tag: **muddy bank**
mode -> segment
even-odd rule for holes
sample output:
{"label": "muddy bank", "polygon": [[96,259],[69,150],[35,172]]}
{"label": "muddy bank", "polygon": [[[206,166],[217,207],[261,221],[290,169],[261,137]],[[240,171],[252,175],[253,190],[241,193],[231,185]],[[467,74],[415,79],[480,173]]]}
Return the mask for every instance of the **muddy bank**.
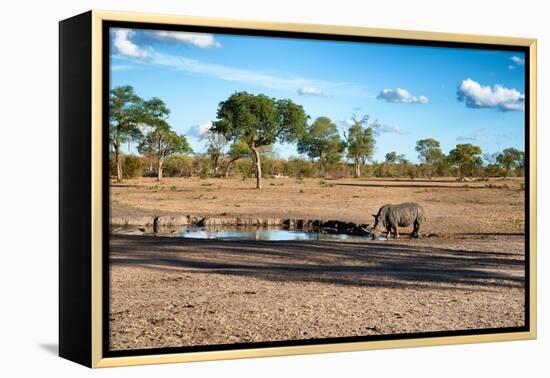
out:
{"label": "muddy bank", "polygon": [[522,326],[524,322],[524,237],[517,235],[492,235],[464,235],[458,239],[433,238],[380,242],[289,241],[285,242],[197,240],[174,238],[112,235],[110,242],[110,343],[114,350],[316,338]]}
{"label": "muddy bank", "polygon": [[352,222],[347,222],[336,220],[300,219],[263,218],[221,217],[206,217],[187,215],[166,215],[162,216],[152,215],[147,216],[135,216],[111,217],[110,221],[111,231],[115,233],[127,234],[156,233],[162,230],[167,231],[174,227],[188,226],[193,227],[226,226],[248,227],[252,226],[259,227],[279,227],[292,230],[304,230],[308,231],[317,230],[328,230],[344,234],[355,235],[368,235],[369,224],[359,224]]}

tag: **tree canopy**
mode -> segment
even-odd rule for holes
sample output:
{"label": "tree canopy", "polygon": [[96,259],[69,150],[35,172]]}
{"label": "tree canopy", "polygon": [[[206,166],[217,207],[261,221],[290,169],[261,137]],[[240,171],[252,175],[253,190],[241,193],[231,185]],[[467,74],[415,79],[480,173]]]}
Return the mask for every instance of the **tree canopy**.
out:
{"label": "tree canopy", "polygon": [[157,180],[162,180],[164,159],[168,156],[175,154],[191,153],[192,151],[185,136],[177,134],[170,126],[167,121],[170,111],[164,102],[158,98],[153,98],[143,104],[143,119],[145,134],[138,147],[138,151],[149,151],[157,155]]}
{"label": "tree canopy", "polygon": [[261,189],[261,166],[260,147],[270,145],[278,142],[285,143],[293,143],[302,136],[306,127],[308,117],[302,107],[287,99],[277,100],[262,94],[255,95],[245,92],[235,92],[227,100],[220,102],[217,112],[217,118],[213,125],[211,130],[224,136],[227,140],[244,142],[253,153],[256,166],[257,189]]}
{"label": "tree canopy", "polygon": [[450,151],[448,156],[449,160],[452,164],[456,165],[458,169],[459,177],[464,177],[468,173],[473,176],[474,174],[474,167],[482,165],[482,152],[481,147],[470,144],[457,144],[455,148]]}
{"label": "tree canopy", "polygon": [[129,86],[119,86],[112,89],[110,93],[109,106],[109,139],[114,151],[117,174],[117,181],[122,181],[122,170],[120,156],[120,151],[122,143],[139,138],[142,135],[138,126],[143,120],[143,100],[135,94],[133,87]]}
{"label": "tree canopy", "polygon": [[299,153],[306,153],[310,158],[319,160],[321,175],[325,176],[325,166],[326,162],[337,162],[340,160],[345,147],[338,133],[337,126],[332,122],[330,118],[322,116],[317,118],[310,126],[308,126],[306,131],[298,142],[297,148]]}
{"label": "tree canopy", "polygon": [[504,176],[507,177],[510,173],[511,168],[515,169],[524,166],[524,160],[525,156],[524,152],[512,147],[505,149],[501,153],[496,156],[496,161],[503,167],[505,171]]}
{"label": "tree canopy", "polygon": [[374,132],[372,126],[365,127],[362,125],[368,124],[369,116],[364,116],[363,118],[359,119],[352,117],[353,124],[352,124],[344,135],[346,140],[347,153],[347,157],[354,161],[354,173],[355,177],[360,177],[361,173],[361,165],[365,165],[367,161],[372,158],[374,152],[375,142]]}

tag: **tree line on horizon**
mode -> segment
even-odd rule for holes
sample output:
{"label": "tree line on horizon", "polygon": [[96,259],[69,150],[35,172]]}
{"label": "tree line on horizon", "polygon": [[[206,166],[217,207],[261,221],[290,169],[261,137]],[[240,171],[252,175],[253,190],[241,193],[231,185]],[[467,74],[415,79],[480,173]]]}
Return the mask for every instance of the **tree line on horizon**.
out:
{"label": "tree line on horizon", "polygon": [[[445,155],[438,141],[432,138],[418,140],[415,147],[421,163],[417,164],[408,161],[403,155],[393,151],[387,153],[383,162],[373,161],[376,142],[376,121],[371,122],[368,115],[358,118],[353,115],[351,124],[341,138],[336,124],[328,117],[322,116],[309,123],[310,118],[301,106],[288,99],[277,99],[261,94],[256,95],[245,92],[236,92],[220,103],[212,127],[201,136],[207,147],[205,154],[194,154],[184,134],[177,134],[168,122],[170,111],[164,102],[156,97],[146,100],[139,97],[131,86],[119,86],[111,90],[109,116],[110,171],[119,183],[125,177],[155,175],[160,182],[165,171],[169,176],[212,175],[216,177],[229,177],[233,169],[244,178],[256,177],[256,188],[261,189],[263,173],[300,177],[341,177],[369,175],[380,177],[422,177],[445,176],[468,177],[523,176],[525,156],[524,152],[512,147],[495,154],[483,154],[481,148],[470,143],[458,144]],[[295,143],[300,154],[306,155],[308,159],[296,157],[285,159],[278,158],[271,147],[276,143]],[[140,156],[122,154],[122,145],[131,141],[137,142],[137,150]]]}

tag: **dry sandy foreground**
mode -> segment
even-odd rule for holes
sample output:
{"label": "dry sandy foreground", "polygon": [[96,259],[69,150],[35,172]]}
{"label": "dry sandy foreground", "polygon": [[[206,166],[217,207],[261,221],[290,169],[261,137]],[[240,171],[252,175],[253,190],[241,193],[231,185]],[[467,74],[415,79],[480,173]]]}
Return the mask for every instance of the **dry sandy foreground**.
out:
{"label": "dry sandy foreground", "polygon": [[114,350],[238,343],[365,335],[371,335],[520,326],[524,325],[524,236],[495,234],[430,238],[416,240],[347,242],[339,241],[230,241],[112,235],[110,245],[110,348]]}

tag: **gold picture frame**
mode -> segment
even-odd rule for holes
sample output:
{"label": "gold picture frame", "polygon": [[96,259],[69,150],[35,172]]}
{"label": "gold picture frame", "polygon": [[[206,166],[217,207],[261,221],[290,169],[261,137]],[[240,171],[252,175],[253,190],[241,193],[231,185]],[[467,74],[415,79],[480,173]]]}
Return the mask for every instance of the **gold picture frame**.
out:
{"label": "gold picture frame", "polygon": [[[60,162],[61,166],[60,183],[60,356],[91,367],[106,367],[290,355],[473,343],[535,339],[537,334],[536,317],[536,241],[537,178],[536,153],[537,94],[536,65],[537,43],[535,39],[371,28],[329,25],[282,23],[138,13],[115,12],[94,10],[60,23]],[[104,194],[105,175],[103,162],[104,86],[103,64],[105,45],[105,22],[123,22],[145,24],[195,26],[276,32],[312,33],[318,35],[336,35],[414,41],[523,47],[528,52],[528,106],[525,110],[529,129],[529,177],[527,199],[529,219],[527,240],[529,244],[527,272],[529,304],[528,319],[528,330],[517,332],[475,334],[435,337],[270,347],[260,348],[108,357],[104,355],[104,325],[103,309],[106,299],[104,295],[105,240],[104,229]],[[63,171],[71,153],[89,154],[90,169],[81,173],[82,179],[79,183],[89,195],[83,205],[86,211],[79,216],[88,218],[82,225],[74,222],[78,215],[73,205],[82,199],[84,194],[67,181],[69,166]],[[78,135],[69,134],[68,126],[75,121],[89,121],[89,128],[82,126]],[[65,146],[76,137],[89,149],[78,151]],[[84,71],[69,73],[77,68],[69,67],[73,60]],[[82,110],[78,115],[70,112],[76,108]],[[75,235],[73,239],[67,239],[68,232]],[[80,91],[85,94],[84,98],[75,94]],[[85,346],[76,351],[80,342]],[[79,88],[75,93],[75,84]]]}

